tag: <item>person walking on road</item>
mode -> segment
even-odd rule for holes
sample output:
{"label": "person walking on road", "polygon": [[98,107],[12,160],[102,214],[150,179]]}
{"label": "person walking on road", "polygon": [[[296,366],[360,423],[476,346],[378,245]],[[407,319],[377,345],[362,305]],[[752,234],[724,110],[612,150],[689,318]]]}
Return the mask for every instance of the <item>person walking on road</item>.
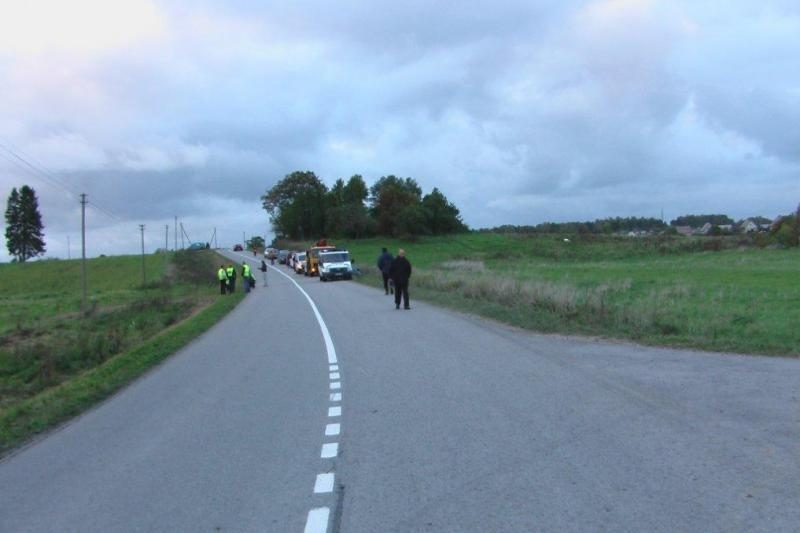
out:
{"label": "person walking on road", "polygon": [[377,262],[377,266],[381,272],[385,291],[385,294],[390,294],[390,290],[393,292],[389,284],[390,276],[389,271],[394,258],[384,246],[381,254],[378,258]]}
{"label": "person walking on road", "polygon": [[243,261],[242,264],[242,272],[241,270],[243,288],[245,293],[249,293],[251,286],[251,276],[250,267],[247,261]]}
{"label": "person walking on road", "polygon": [[229,264],[227,268],[226,267],[226,272],[228,280],[228,290],[229,294],[235,292],[236,271],[232,264]]}
{"label": "person walking on road", "polygon": [[228,279],[226,270],[224,265],[220,265],[217,275],[218,275],[218,279],[220,283],[220,291],[221,295],[226,295],[228,292]]}
{"label": "person walking on road", "polygon": [[267,287],[267,267],[266,263],[262,258],[260,270],[262,271],[263,283],[263,287]]}
{"label": "person walking on road", "polygon": [[404,309],[410,310],[409,299],[408,286],[412,271],[411,265],[405,256],[405,250],[399,249],[397,257],[392,262],[390,268],[390,275],[394,283],[394,294],[396,309],[400,308],[401,296],[404,304]]}

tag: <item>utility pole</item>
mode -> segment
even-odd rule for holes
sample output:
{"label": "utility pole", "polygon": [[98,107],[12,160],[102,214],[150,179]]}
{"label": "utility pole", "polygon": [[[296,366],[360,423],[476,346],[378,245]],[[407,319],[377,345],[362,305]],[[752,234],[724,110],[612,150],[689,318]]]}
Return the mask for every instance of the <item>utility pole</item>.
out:
{"label": "utility pole", "polygon": [[146,285],[146,274],[145,264],[144,241],[144,233],[145,225],[140,223],[141,241],[142,263],[143,286]]}
{"label": "utility pole", "polygon": [[85,219],[86,193],[81,193],[81,232],[82,252],[81,275],[82,296],[81,307],[82,312],[85,312],[87,307],[87,288],[86,265],[85,240]]}
{"label": "utility pole", "polygon": [[178,252],[177,251],[177,233],[178,229],[177,216],[175,216],[174,233],[174,251]]}
{"label": "utility pole", "polygon": [[168,252],[168,232],[169,226],[167,225],[169,224],[165,225],[165,252]]}
{"label": "utility pole", "polygon": [[243,232],[243,234],[242,245],[245,250],[247,249],[246,245],[246,241],[245,232]]}
{"label": "utility pole", "polygon": [[180,223],[181,229],[181,250],[185,249],[184,248],[184,233],[183,226],[182,222]]}

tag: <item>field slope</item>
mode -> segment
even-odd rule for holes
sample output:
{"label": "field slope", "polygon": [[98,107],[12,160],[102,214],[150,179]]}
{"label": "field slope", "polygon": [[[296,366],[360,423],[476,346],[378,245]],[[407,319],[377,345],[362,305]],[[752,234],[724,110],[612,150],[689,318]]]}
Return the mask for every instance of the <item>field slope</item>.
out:
{"label": "field slope", "polygon": [[142,285],[141,256],[106,257],[89,260],[88,265],[90,303],[86,312],[80,310],[80,263],[76,261],[48,261],[0,265],[0,439],[0,454],[33,435],[69,418],[111,394],[203,332],[236,305],[241,296],[219,298],[214,274],[220,258],[210,251],[146,256],[147,284]]}

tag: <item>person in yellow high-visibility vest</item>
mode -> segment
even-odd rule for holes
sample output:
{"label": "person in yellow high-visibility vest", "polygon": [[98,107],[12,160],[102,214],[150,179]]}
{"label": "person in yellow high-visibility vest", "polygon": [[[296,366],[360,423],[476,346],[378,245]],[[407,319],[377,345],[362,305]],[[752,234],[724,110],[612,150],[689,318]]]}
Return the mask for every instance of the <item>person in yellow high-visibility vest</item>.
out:
{"label": "person in yellow high-visibility vest", "polygon": [[250,268],[246,261],[242,261],[242,281],[245,294],[250,292],[251,284],[251,275]]}
{"label": "person in yellow high-visibility vest", "polygon": [[226,270],[226,274],[228,279],[228,283],[227,288],[229,294],[235,292],[236,271],[232,264],[229,264]]}
{"label": "person in yellow high-visibility vest", "polygon": [[225,265],[221,265],[218,271],[218,279],[220,283],[220,289],[221,295],[227,295],[228,278],[226,270],[224,266]]}

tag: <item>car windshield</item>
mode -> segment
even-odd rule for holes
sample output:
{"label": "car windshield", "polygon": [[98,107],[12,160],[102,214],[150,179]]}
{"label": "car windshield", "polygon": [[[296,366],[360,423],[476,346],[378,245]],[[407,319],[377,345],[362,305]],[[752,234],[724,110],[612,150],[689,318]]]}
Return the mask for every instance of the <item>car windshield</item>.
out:
{"label": "car windshield", "polygon": [[329,253],[321,254],[320,259],[325,262],[342,262],[349,261],[349,252],[335,252],[333,253]]}
{"label": "car windshield", "polygon": [[304,253],[300,253],[295,257],[299,260],[305,260],[306,254]]}

